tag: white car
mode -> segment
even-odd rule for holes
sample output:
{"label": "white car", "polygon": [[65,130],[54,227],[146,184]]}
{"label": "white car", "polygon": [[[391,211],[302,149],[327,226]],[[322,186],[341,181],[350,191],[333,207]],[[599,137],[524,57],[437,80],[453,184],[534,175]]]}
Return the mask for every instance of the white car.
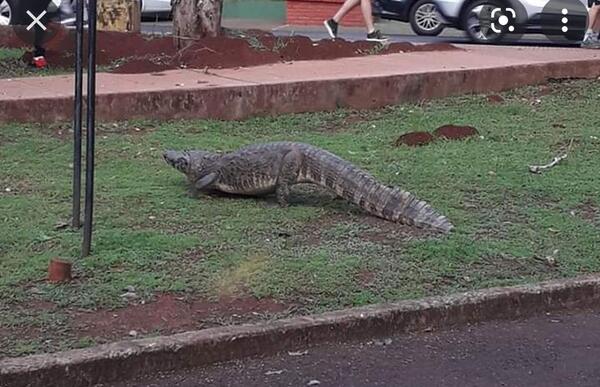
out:
{"label": "white car", "polygon": [[533,33],[547,35],[551,40],[580,41],[585,32],[588,15],[587,0],[436,0],[437,9],[446,25],[465,31],[472,41],[479,43],[495,43],[510,35]]}
{"label": "white car", "polygon": [[[171,0],[141,0],[141,9],[142,17],[168,17],[171,13]],[[14,19],[16,5],[19,0],[0,0],[0,26],[14,24]],[[51,1],[49,8],[49,12],[56,12],[56,8]],[[71,0],[74,8],[75,0]]]}
{"label": "white car", "polygon": [[14,5],[13,0],[0,0],[0,26],[10,25],[13,19],[14,11],[15,8]]}
{"label": "white car", "polygon": [[140,0],[141,2],[142,17],[169,17],[172,11],[171,0]]}

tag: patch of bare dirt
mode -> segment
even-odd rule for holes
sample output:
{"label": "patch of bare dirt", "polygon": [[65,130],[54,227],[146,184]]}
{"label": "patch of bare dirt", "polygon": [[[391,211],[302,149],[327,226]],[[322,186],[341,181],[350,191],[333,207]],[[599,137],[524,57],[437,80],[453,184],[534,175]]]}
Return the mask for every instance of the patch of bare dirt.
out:
{"label": "patch of bare dirt", "polygon": [[433,134],[437,137],[449,140],[458,140],[476,136],[480,133],[474,127],[470,126],[444,125],[435,130]]}
{"label": "patch of bare dirt", "polygon": [[486,96],[486,101],[491,104],[499,104],[504,102],[504,98],[501,96],[497,94],[494,94]]}
{"label": "patch of bare dirt", "polygon": [[470,273],[475,273],[481,277],[486,278],[507,279],[537,275],[541,273],[547,273],[555,270],[555,268],[547,264],[542,257],[519,258],[504,254],[499,254],[495,256],[483,256],[480,260],[467,265],[461,274],[469,279]]}
{"label": "patch of bare dirt", "polygon": [[575,138],[565,138],[560,140],[555,143],[553,147],[553,151],[559,153],[563,153],[571,150],[572,148],[583,145],[585,140],[581,138],[573,137]]}
{"label": "patch of bare dirt", "polygon": [[401,242],[404,243],[414,240],[423,240],[438,237],[441,235],[433,231],[419,228],[398,223],[395,223],[369,215],[364,215],[360,220],[361,223],[369,226],[371,229],[363,234],[363,238],[372,242],[396,245]]}
{"label": "patch of bare dirt", "polygon": [[[523,201],[510,192],[504,192],[504,198],[501,202],[495,203],[491,207],[490,203],[480,198],[477,191],[473,190],[465,193],[463,201],[463,208],[468,211],[476,214],[479,220],[477,230],[474,231],[473,237],[475,240],[488,239],[509,239],[511,227],[516,224],[527,224],[529,220],[528,216],[515,204]],[[529,197],[532,206],[537,206],[538,202],[537,198]]]}
{"label": "patch of bare dirt", "polygon": [[15,195],[24,195],[32,193],[34,189],[32,182],[27,179],[21,179],[16,181],[12,180],[0,178],[0,199],[2,196]]}
{"label": "patch of bare dirt", "polygon": [[412,132],[404,134],[397,138],[394,144],[397,148],[402,145],[413,146],[420,146],[428,144],[434,141],[435,139],[433,135],[427,132],[422,131],[420,132]]}
{"label": "patch of bare dirt", "polygon": [[[316,42],[307,37],[299,36],[278,37],[263,31],[227,31],[221,36],[195,40],[185,49],[177,50],[172,37],[149,37],[141,34],[106,31],[97,31],[97,65],[114,66],[113,72],[124,73],[154,73],[169,69],[190,68],[202,69],[209,68],[226,68],[247,67],[274,63],[307,60],[323,60],[350,57],[419,51],[461,50],[448,43],[416,45],[409,43],[393,43],[386,45],[363,41],[352,42],[341,39],[327,39]],[[74,65],[75,32],[64,30],[47,44],[47,59],[51,66],[70,68]],[[0,46],[9,47],[21,47],[23,43],[10,28],[0,28]],[[26,61],[31,59],[32,53],[26,53],[22,59]]]}
{"label": "patch of bare dirt", "polygon": [[538,87],[537,94],[539,96],[544,96],[549,95],[553,93],[553,88],[550,86],[552,85],[542,85]]}
{"label": "patch of bare dirt", "polygon": [[[72,141],[73,137],[73,132],[71,124],[60,124],[58,125],[49,125],[40,129],[41,132],[62,142]],[[84,127],[81,131],[85,131]]]}
{"label": "patch of bare dirt", "polygon": [[357,275],[357,279],[358,283],[364,288],[368,288],[371,287],[374,282],[376,277],[375,273],[365,269],[362,269]]}
{"label": "patch of bare dirt", "polygon": [[398,223],[391,222],[365,213],[351,216],[340,214],[329,215],[323,216],[307,224],[306,227],[299,232],[297,238],[301,238],[303,242],[313,245],[317,245],[322,243],[327,231],[337,225],[342,224],[355,223],[361,230],[358,235],[358,238],[375,243],[392,245],[396,246],[402,243],[406,243],[415,240],[423,240],[431,238],[439,237],[439,234],[433,231],[423,229]]}
{"label": "patch of bare dirt", "polygon": [[574,214],[580,217],[589,223],[597,226],[600,225],[600,208],[590,199],[579,205],[573,210]]}
{"label": "patch of bare dirt", "polygon": [[342,118],[336,118],[329,120],[322,125],[316,129],[317,131],[333,133],[341,132],[347,130],[351,130],[354,125],[373,119],[375,113],[371,112],[361,111],[355,111],[357,112],[352,112]]}
{"label": "patch of bare dirt", "polygon": [[71,316],[73,328],[77,331],[78,336],[87,336],[104,339],[114,339],[131,336],[132,331],[140,335],[152,333],[168,334],[204,328],[230,323],[242,323],[266,319],[289,310],[290,306],[283,304],[271,299],[257,299],[253,297],[223,298],[214,302],[202,299],[188,299],[171,294],[159,294],[155,301],[143,304],[137,304],[114,310],[101,310],[90,312],[72,312]]}
{"label": "patch of bare dirt", "polygon": [[530,257],[520,258],[505,254],[500,254],[493,256],[482,256],[479,260],[464,265],[453,274],[447,273],[424,285],[425,290],[430,294],[439,294],[440,288],[449,287],[455,288],[458,285],[466,287],[470,287],[473,282],[482,279],[510,280],[519,277],[524,277],[537,276],[541,274],[556,272],[556,266],[550,266],[543,257]]}
{"label": "patch of bare dirt", "polygon": [[547,97],[558,94],[565,95],[574,100],[585,98],[580,84],[574,80],[554,80],[550,79],[548,83],[533,87],[525,88],[516,92],[515,96],[528,105],[535,106],[539,104]]}
{"label": "patch of bare dirt", "polygon": [[[96,127],[96,132],[98,136],[106,136],[112,134],[126,134],[139,136],[153,131],[155,128],[150,125],[132,125],[126,122],[116,122],[112,123],[98,123]],[[57,139],[63,142],[73,141],[73,127],[72,123],[61,123],[59,124],[55,124],[40,126],[40,131],[49,136]],[[85,132],[85,127],[81,129]]]}
{"label": "patch of bare dirt", "polygon": [[[31,298],[19,303],[18,305],[10,306],[11,309],[10,314],[21,316],[25,319],[30,319],[35,322],[35,316],[51,313],[57,310],[57,305],[52,302]],[[0,340],[13,340],[17,338],[21,340],[34,339],[41,337],[47,334],[44,328],[34,322],[17,326],[0,326]],[[0,309],[0,313],[3,313],[2,309]],[[2,353],[1,348],[0,353]]]}

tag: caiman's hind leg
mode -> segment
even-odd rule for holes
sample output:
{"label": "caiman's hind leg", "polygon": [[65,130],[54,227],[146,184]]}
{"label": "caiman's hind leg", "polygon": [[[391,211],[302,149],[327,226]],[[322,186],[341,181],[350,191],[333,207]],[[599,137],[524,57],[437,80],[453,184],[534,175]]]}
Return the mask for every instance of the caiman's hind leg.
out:
{"label": "caiman's hind leg", "polygon": [[199,179],[192,184],[190,188],[190,196],[193,198],[198,198],[201,191],[205,191],[211,188],[212,184],[217,180],[217,174],[213,172]]}
{"label": "caiman's hind leg", "polygon": [[296,183],[299,173],[302,160],[302,155],[297,149],[289,152],[284,156],[277,181],[276,189],[276,193],[278,204],[282,207],[288,207],[288,200],[290,192],[290,186]]}

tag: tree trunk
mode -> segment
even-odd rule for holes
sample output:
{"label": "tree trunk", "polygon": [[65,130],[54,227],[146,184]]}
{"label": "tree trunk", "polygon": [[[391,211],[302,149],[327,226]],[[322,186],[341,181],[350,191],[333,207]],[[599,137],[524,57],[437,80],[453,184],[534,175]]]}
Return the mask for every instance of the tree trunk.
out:
{"label": "tree trunk", "polygon": [[139,32],[140,30],[141,17],[140,0],[98,0],[97,17],[97,26],[98,30],[102,30],[126,32]]}
{"label": "tree trunk", "polygon": [[178,48],[183,48],[191,43],[193,38],[214,37],[220,34],[221,30],[221,21],[223,0],[172,0],[173,8],[173,34]]}

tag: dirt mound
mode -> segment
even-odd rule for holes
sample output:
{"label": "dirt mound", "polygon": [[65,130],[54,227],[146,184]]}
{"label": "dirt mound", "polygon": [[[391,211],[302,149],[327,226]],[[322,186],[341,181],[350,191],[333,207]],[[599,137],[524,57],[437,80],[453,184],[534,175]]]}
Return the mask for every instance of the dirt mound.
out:
{"label": "dirt mound", "polygon": [[434,131],[434,135],[437,137],[451,140],[455,140],[462,139],[478,135],[480,133],[474,127],[468,126],[445,125],[438,128]]}
{"label": "dirt mound", "polygon": [[410,132],[400,136],[396,140],[394,144],[397,147],[402,145],[413,146],[422,146],[431,143],[437,139],[435,138],[441,138],[451,140],[458,140],[478,135],[479,133],[474,127],[468,126],[445,125],[436,129],[433,134],[424,131]]}
{"label": "dirt mound", "polygon": [[487,102],[491,104],[498,104],[504,102],[504,98],[502,96],[495,94],[491,94],[493,95],[488,95],[486,98]]}
{"label": "dirt mound", "polygon": [[[459,50],[450,44],[414,45],[410,43],[393,43],[386,45],[363,41],[351,42],[342,39],[313,41],[307,37],[299,36],[278,37],[263,31],[248,30],[243,32],[228,31],[221,37],[199,39],[183,50],[177,50],[171,37],[152,37],[140,34],[99,31],[97,35],[97,65],[116,67],[115,72],[122,73],[143,73],[180,68],[225,68],[246,67],[281,62],[327,59],[419,51]],[[63,30],[47,44],[47,59],[52,67],[72,68],[74,64],[75,32]],[[15,35],[11,28],[1,27],[0,32],[0,46],[16,48],[21,47],[25,44]]]}
{"label": "dirt mound", "polygon": [[413,132],[407,133],[397,138],[395,142],[395,146],[407,145],[408,146],[420,146],[428,144],[434,141],[434,136],[427,132]]}

